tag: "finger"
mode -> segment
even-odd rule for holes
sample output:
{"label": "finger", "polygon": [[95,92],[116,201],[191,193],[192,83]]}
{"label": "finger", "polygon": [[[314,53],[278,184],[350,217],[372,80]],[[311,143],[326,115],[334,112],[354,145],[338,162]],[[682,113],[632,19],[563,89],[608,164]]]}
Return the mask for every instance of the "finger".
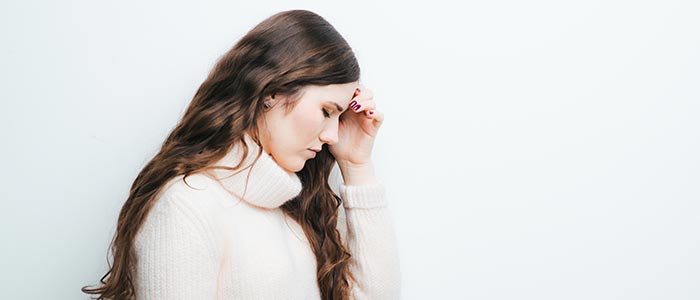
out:
{"label": "finger", "polygon": [[352,101],[358,94],[359,96],[360,90],[360,89],[361,88],[357,87],[354,92],[352,97],[351,98]]}
{"label": "finger", "polygon": [[375,111],[369,111],[374,113],[370,116],[370,117],[374,119],[378,126],[382,124],[383,123],[385,118],[384,113],[383,113],[380,111],[378,111],[374,110]]}
{"label": "finger", "polygon": [[373,100],[365,100],[351,106],[350,109],[357,113],[374,109],[376,109],[376,102]]}
{"label": "finger", "polygon": [[370,89],[361,85],[362,86],[357,87],[356,90],[355,95],[352,100],[356,100],[360,101],[363,99],[372,99],[374,95],[374,92]]}

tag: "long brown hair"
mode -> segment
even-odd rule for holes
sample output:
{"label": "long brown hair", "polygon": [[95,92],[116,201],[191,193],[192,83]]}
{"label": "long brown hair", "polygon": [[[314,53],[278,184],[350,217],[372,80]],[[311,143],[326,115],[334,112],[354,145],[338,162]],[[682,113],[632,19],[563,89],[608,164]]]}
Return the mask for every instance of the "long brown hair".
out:
{"label": "long brown hair", "polygon": [[[287,95],[290,100],[286,104],[293,107],[297,102],[300,89],[306,85],[324,85],[359,81],[360,71],[355,55],[343,37],[324,19],[313,12],[302,10],[291,10],[275,14],[258,24],[222,56],[197,91],[180,121],[163,143],[160,150],[142,169],[132,184],[129,195],[119,214],[116,231],[111,246],[113,261],[108,271],[99,281],[103,284],[95,288],[82,287],[83,293],[100,295],[98,299],[131,299],[135,295],[132,269],[135,265],[134,240],[165,183],[179,175],[187,176],[206,170],[235,146],[242,142],[245,153],[244,133],[250,133],[259,144],[257,121],[263,114],[265,97],[269,95]],[[336,226],[341,199],[331,190],[328,181],[335,159],[325,145],[314,159],[307,161],[303,169],[297,172],[303,187],[300,194],[280,207],[302,226],[317,260],[317,280],[323,299],[348,299],[350,295],[350,283],[353,279],[349,269],[351,255],[343,244]]]}

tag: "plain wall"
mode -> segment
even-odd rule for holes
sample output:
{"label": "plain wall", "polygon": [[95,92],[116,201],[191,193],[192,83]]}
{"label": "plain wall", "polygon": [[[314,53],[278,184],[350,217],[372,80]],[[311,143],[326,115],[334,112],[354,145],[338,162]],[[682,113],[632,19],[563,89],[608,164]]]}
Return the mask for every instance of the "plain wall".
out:
{"label": "plain wall", "polygon": [[0,2],[0,155],[3,171],[0,179],[0,299],[88,299],[79,288],[97,282],[107,269],[108,247],[116,226],[117,215],[139,170],[155,153],[218,58],[259,21],[279,11],[295,8],[314,10],[333,24],[354,48],[362,68],[362,83],[375,91],[375,99],[386,117],[373,152],[378,175],[385,184],[400,243],[403,299],[700,299],[700,1],[498,1],[344,2],[310,1],[288,4],[266,1],[10,1]]}

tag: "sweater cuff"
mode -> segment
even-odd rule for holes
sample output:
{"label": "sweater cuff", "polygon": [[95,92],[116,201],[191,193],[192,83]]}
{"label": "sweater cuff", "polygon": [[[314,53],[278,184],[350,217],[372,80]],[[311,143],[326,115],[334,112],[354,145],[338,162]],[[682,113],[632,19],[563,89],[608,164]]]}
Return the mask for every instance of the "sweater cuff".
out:
{"label": "sweater cuff", "polygon": [[384,185],[380,183],[369,185],[347,186],[341,183],[339,188],[340,196],[343,201],[344,208],[374,208],[387,206],[386,193]]}

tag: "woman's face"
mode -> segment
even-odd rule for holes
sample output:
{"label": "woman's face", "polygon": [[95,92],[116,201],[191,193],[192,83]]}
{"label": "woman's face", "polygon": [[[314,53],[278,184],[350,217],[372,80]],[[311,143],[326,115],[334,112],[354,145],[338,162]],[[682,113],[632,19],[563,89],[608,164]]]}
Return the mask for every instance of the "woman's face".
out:
{"label": "woman's face", "polygon": [[324,143],[332,145],[337,142],[338,136],[339,117],[348,107],[354,95],[355,90],[359,85],[358,81],[349,83],[327,85],[323,86],[307,85],[300,90],[300,97],[297,103],[289,113],[285,112],[285,97],[277,95],[270,103],[272,107],[259,122],[260,138],[263,149],[283,168],[291,172],[297,172],[301,170],[307,160],[315,157],[315,152],[309,149],[320,151]]}

